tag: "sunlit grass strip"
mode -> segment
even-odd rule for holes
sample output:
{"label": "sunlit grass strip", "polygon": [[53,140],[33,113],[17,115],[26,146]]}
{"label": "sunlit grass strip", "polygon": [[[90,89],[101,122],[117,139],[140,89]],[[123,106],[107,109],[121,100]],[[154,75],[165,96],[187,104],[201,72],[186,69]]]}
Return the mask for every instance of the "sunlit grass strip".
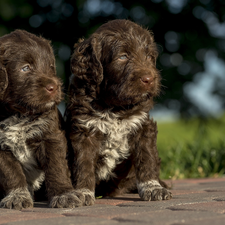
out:
{"label": "sunlit grass strip", "polygon": [[217,120],[213,119],[205,120],[195,119],[188,121],[179,121],[171,123],[159,123],[158,128],[159,132],[158,137],[158,146],[159,154],[162,160],[161,167],[162,168],[161,177],[165,179],[169,178],[174,179],[188,178],[211,177],[222,176],[225,172],[225,116],[224,116]]}

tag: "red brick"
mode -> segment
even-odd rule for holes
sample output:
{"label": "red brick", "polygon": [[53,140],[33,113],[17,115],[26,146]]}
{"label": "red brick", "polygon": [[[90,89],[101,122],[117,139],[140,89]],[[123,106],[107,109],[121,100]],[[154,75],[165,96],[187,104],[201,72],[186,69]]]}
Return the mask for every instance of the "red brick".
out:
{"label": "red brick", "polygon": [[170,190],[173,196],[180,195],[189,195],[199,193],[205,193],[205,191],[197,190]]}
{"label": "red brick", "polygon": [[40,213],[26,212],[18,213],[20,212],[17,213],[3,216],[2,214],[0,217],[0,224],[4,224],[6,223],[19,221],[34,220],[46,218],[61,217],[65,217],[62,215],[47,213]]}
{"label": "red brick", "polygon": [[214,202],[196,203],[185,204],[178,206],[173,206],[166,208],[168,209],[176,211],[182,210],[191,211],[208,211],[223,214],[225,213],[225,201],[216,201],[218,202]]}
{"label": "red brick", "polygon": [[116,205],[124,203],[127,203],[137,201],[141,201],[141,200],[138,194],[127,194],[123,196],[118,196],[114,198],[106,198],[96,199],[96,202],[94,203],[99,204],[112,205]]}

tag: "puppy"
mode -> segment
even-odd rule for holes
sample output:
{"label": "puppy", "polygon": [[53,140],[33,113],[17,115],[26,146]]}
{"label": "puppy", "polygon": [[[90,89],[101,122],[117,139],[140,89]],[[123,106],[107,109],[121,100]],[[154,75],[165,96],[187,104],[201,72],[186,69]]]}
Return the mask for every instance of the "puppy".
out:
{"label": "puppy", "polygon": [[22,30],[17,30],[0,38],[0,195],[5,196],[0,202],[0,207],[14,209],[28,208],[33,206],[33,193],[40,188],[41,184],[45,180],[47,195],[50,207],[74,207],[82,203],[78,193],[74,190],[70,179],[70,175],[66,159],[67,143],[64,132],[61,125],[62,119],[57,109],[56,105],[60,102],[62,97],[60,80],[56,77],[55,60],[52,48],[49,41]]}
{"label": "puppy", "polygon": [[128,20],[113,20],[103,25],[87,39],[75,45],[75,49],[71,59],[71,69],[73,74],[71,78],[69,92],[69,102],[66,111],[67,128],[70,145],[69,163],[71,168],[73,185],[75,189],[82,192],[85,200],[82,205],[94,205],[95,195],[106,196],[113,196],[137,188],[140,198],[147,201],[154,200],[166,200],[172,197],[171,193],[166,189],[166,184],[159,180],[160,161],[156,147],[157,131],[157,125],[149,116],[149,111],[153,106],[153,98],[160,93],[160,74],[156,68],[157,48],[151,32]]}

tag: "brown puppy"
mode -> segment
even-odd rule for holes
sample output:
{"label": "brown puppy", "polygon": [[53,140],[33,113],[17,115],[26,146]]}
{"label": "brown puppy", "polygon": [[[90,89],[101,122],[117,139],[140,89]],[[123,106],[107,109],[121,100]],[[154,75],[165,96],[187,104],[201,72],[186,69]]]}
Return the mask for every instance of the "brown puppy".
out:
{"label": "brown puppy", "polygon": [[85,198],[84,205],[90,205],[94,203],[94,195],[115,195],[136,187],[142,200],[166,200],[172,197],[170,192],[165,188],[165,184],[159,180],[160,161],[156,147],[157,131],[156,123],[149,116],[149,111],[153,106],[153,98],[160,93],[160,76],[156,67],[157,49],[151,32],[128,20],[113,20],[103,25],[87,39],[77,44],[71,59],[71,67],[73,74],[71,78],[69,95],[70,99],[66,112],[68,134],[71,146],[69,158],[72,172],[72,179],[75,189],[83,192]]}
{"label": "brown puppy", "polygon": [[21,30],[17,30],[0,38],[0,194],[5,197],[0,201],[0,207],[18,209],[33,207],[33,192],[39,189],[42,182],[45,180],[48,199],[50,203],[49,207],[75,207],[81,203],[79,193],[75,192],[72,186],[66,159],[67,144],[64,133],[61,127],[61,118],[56,106],[61,100],[61,81],[56,77],[55,60],[52,48],[49,41],[45,39]]}

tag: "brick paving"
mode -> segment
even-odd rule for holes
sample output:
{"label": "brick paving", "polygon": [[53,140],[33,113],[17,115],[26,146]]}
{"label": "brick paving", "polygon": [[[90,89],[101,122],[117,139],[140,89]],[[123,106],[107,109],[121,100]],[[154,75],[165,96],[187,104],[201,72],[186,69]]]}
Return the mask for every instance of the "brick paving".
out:
{"label": "brick paving", "polygon": [[115,225],[125,224],[128,225],[147,224],[156,225],[196,225],[200,224],[209,225],[225,225],[225,178],[211,178],[209,179],[189,179],[172,181],[165,181],[172,187],[171,191],[173,195],[173,199],[166,201],[145,202],[140,200],[137,194],[128,194],[111,199],[97,199],[95,205],[86,207],[81,207],[73,209],[54,209],[48,208],[46,202],[35,202],[34,208],[20,211],[4,209],[0,209],[0,225],[71,225],[82,224],[93,225]]}

